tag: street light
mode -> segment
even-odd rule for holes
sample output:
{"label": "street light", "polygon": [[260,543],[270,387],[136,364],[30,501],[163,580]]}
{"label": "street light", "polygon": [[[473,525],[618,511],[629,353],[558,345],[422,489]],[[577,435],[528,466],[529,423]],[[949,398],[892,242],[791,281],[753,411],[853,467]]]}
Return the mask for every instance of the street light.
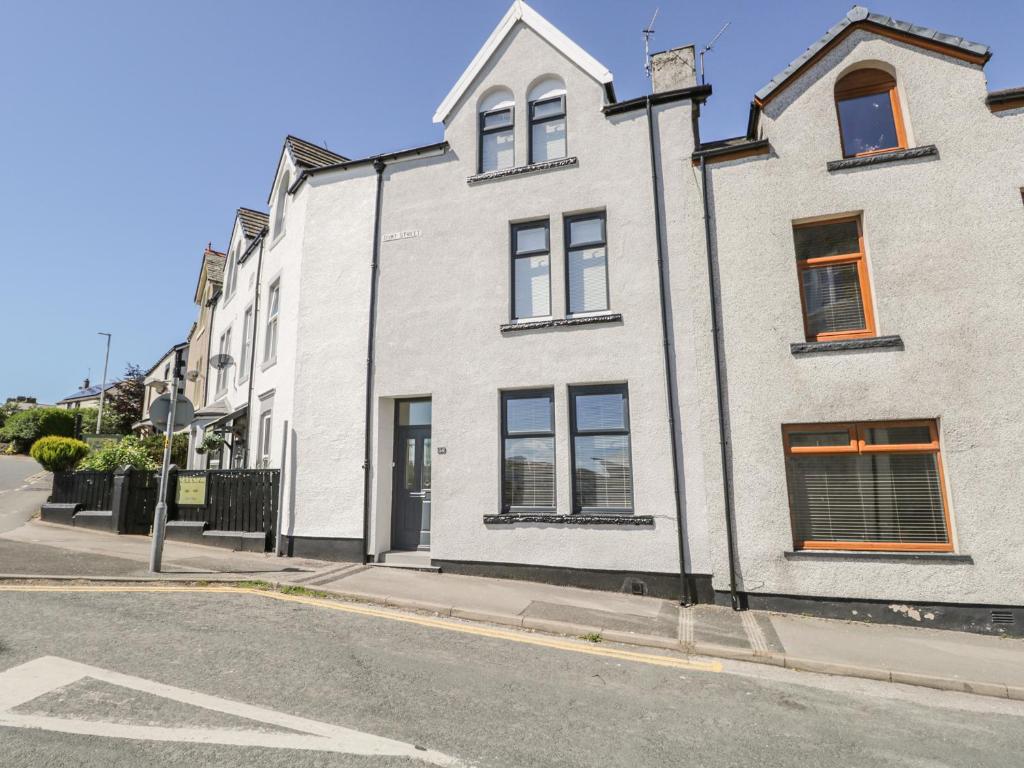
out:
{"label": "street light", "polygon": [[99,404],[97,419],[96,430],[97,435],[101,434],[101,426],[103,413],[109,357],[111,338],[112,334],[98,331],[98,335],[106,336],[106,350]]}

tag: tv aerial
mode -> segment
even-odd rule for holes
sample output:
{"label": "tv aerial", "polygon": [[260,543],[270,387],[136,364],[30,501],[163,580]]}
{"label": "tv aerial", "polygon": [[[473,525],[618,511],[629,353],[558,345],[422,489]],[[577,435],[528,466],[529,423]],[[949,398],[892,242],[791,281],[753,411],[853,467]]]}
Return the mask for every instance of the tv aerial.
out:
{"label": "tv aerial", "polygon": [[651,20],[647,26],[642,32],[644,43],[644,69],[647,77],[650,78],[651,74],[649,47],[649,41],[655,35],[654,23],[661,8],[656,8]]}
{"label": "tv aerial", "polygon": [[705,83],[704,66],[704,58],[705,54],[711,52],[715,44],[723,34],[731,23],[731,21],[727,21],[709,43],[708,43],[700,50],[699,55],[700,81],[702,85]]}

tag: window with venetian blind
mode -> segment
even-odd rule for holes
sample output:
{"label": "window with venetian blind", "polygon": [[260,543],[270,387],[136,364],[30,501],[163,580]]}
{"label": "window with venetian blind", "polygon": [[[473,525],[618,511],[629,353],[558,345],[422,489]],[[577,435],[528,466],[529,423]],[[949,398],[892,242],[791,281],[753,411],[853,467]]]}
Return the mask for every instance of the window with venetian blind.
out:
{"label": "window with venetian blind", "polygon": [[952,551],[937,426],[933,420],[914,421],[799,425],[786,426],[783,430],[790,507],[795,548],[912,551]]}
{"label": "window with venetian blind", "polygon": [[550,279],[550,240],[549,221],[540,221],[513,225],[511,233],[512,247],[512,320],[522,320],[551,316]]}
{"label": "window with venetian blind", "polygon": [[572,442],[574,513],[633,513],[633,496],[628,393],[627,384],[570,387],[570,420]]}
{"label": "window with venetian blind", "polygon": [[556,507],[555,490],[555,444],[553,390],[528,390],[502,393],[502,511],[531,511],[554,512]]}
{"label": "window with venetian blind", "polygon": [[875,336],[875,329],[860,217],[851,217],[837,220],[798,225],[793,230],[806,339],[810,341],[830,341]]}
{"label": "window with venetian blind", "polygon": [[570,314],[609,310],[609,296],[607,264],[606,221],[604,213],[565,217],[565,230],[567,287],[567,307]]}

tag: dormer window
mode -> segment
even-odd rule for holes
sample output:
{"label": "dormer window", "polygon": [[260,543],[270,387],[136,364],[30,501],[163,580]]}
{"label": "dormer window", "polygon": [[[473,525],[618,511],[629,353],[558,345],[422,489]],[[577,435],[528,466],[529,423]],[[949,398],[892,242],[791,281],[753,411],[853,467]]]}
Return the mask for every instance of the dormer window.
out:
{"label": "dormer window", "polygon": [[479,114],[479,172],[484,173],[513,167],[515,163],[514,138],[514,100],[510,91],[503,89],[492,93],[481,102]]}
{"label": "dormer window", "polygon": [[530,135],[530,164],[565,158],[567,154],[565,89],[562,81],[555,78],[548,78],[539,83],[531,89],[529,97]]}
{"label": "dormer window", "polygon": [[855,70],[841,78],[835,86],[835,96],[844,158],[856,157],[901,149],[907,146],[906,136],[895,78],[883,70],[871,68]]}

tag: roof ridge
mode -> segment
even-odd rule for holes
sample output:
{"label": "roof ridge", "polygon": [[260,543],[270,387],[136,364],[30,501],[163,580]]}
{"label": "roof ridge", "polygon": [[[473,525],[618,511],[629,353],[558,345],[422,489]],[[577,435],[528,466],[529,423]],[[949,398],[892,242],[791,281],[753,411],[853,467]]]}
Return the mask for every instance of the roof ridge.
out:
{"label": "roof ridge", "polygon": [[991,52],[987,45],[970,41],[961,36],[946,34],[932,28],[919,26],[912,23],[872,12],[864,6],[855,5],[843,17],[765,85],[755,93],[755,103],[759,106],[767,103],[780,88],[817,60],[824,51],[837,42],[853,28],[868,24],[878,33],[899,39],[903,36],[920,40],[922,46],[982,64],[990,58]]}

